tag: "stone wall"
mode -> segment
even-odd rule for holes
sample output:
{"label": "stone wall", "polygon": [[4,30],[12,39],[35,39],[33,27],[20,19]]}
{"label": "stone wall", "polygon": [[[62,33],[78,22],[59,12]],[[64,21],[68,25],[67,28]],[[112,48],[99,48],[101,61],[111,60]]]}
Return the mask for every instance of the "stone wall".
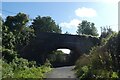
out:
{"label": "stone wall", "polygon": [[86,53],[88,53],[91,48],[92,47],[99,44],[100,42],[98,38],[93,37],[89,36],[75,35],[66,34],[50,33],[39,33],[39,35],[35,35],[37,36],[32,40],[31,41],[28,45],[24,47],[20,53],[22,57],[26,58],[30,60],[34,60],[38,62],[38,63],[42,61],[44,62],[48,53],[52,51],[56,50],[60,48],[64,48],[69,49],[74,53],[70,54],[72,55],[74,60],[74,58],[77,59],[81,54]]}

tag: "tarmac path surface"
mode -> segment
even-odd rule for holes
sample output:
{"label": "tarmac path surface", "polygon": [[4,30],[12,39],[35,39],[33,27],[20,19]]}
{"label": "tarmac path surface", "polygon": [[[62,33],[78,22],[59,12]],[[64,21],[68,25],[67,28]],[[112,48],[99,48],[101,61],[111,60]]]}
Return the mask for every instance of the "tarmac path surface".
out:
{"label": "tarmac path surface", "polygon": [[47,73],[46,74],[46,78],[76,78],[75,73],[73,70],[74,68],[74,66],[65,66],[67,67],[63,67],[53,68],[52,71],[51,71]]}

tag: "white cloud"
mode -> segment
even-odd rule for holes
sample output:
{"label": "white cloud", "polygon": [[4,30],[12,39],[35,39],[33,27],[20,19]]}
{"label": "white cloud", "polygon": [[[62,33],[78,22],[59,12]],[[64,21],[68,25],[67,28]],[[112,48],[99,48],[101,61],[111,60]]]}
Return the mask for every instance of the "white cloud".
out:
{"label": "white cloud", "polygon": [[63,22],[59,24],[61,27],[69,28],[73,28],[77,27],[80,22],[81,24],[81,21],[77,19],[74,19],[69,22]]}
{"label": "white cloud", "polygon": [[92,9],[93,8],[89,8],[81,7],[83,8],[79,8],[75,10],[75,14],[80,17],[93,17],[97,16],[96,10]]}

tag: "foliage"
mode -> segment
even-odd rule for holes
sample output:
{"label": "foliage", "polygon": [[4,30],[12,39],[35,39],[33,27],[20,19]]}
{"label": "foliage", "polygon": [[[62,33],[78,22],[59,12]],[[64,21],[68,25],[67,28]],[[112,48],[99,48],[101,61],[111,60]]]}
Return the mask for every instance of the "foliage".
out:
{"label": "foliage", "polygon": [[107,79],[112,78],[120,78],[120,68],[119,70],[120,66],[119,67],[120,63],[119,61],[120,61],[119,57],[120,53],[119,51],[120,49],[119,36],[120,38],[120,33],[119,31],[118,35],[117,35],[113,33],[112,35],[108,35],[110,36],[106,38],[107,40],[107,42],[106,43],[102,45],[102,44],[99,46],[93,47],[92,50],[91,50],[89,55],[85,55],[81,56],[79,60],[76,63],[76,68],[75,66],[76,73],[80,79],[87,78],[109,78]]}
{"label": "foliage", "polygon": [[111,30],[113,29],[109,28],[111,27],[107,28],[104,27],[101,33],[100,39],[101,41],[101,45],[105,45],[111,37],[113,37],[117,35],[117,33]]}
{"label": "foliage", "polygon": [[49,54],[65,54],[60,50],[55,50],[57,51],[53,51]]}
{"label": "foliage", "polygon": [[8,49],[2,48],[2,59],[3,57],[6,61],[7,60],[8,63],[12,61],[12,60],[16,58],[14,57],[17,57],[17,53],[15,51]]}
{"label": "foliage", "polygon": [[112,67],[113,71],[118,72],[120,77],[120,43],[119,44],[120,40],[120,33],[119,31],[118,35],[117,35],[112,38],[111,37],[107,44],[108,48],[108,52],[112,53],[109,55],[111,55],[112,63]]}
{"label": "foliage", "polygon": [[110,27],[110,25],[108,29],[108,27],[101,27],[101,34],[100,38],[105,38],[114,33],[114,32]]}
{"label": "foliage", "polygon": [[50,32],[57,33],[61,33],[61,28],[56,24],[54,20],[50,17],[49,16],[45,17],[37,16],[39,17],[36,17],[33,21],[31,26],[35,31],[36,34],[40,32]]}
{"label": "foliage", "polygon": [[[15,38],[16,40],[15,40],[15,47],[17,49],[17,51],[21,51],[27,45],[30,43],[31,40],[35,37],[34,32],[32,31],[32,29],[29,28],[29,27],[26,28],[25,32],[22,32],[19,34],[15,36]],[[28,29],[27,28],[28,28]],[[29,30],[28,29],[29,29]]]}
{"label": "foliage", "polygon": [[15,16],[9,16],[7,17],[5,22],[4,25],[8,26],[10,31],[14,32],[15,31],[19,32],[18,33],[22,31],[26,24],[29,20],[27,15],[23,13],[19,13]]}
{"label": "foliage", "polygon": [[47,59],[49,60],[53,67],[58,67],[64,65],[68,60],[68,54],[64,54],[61,50],[55,50],[57,51],[52,51],[51,53],[47,55]]}
{"label": "foliage", "polygon": [[[109,56],[105,49],[105,47],[98,47],[94,48],[91,52],[91,54],[85,56],[84,55],[82,59],[81,57],[79,61],[77,61],[76,66],[76,68],[75,68],[77,72],[78,77],[81,78],[112,78],[110,77],[111,75],[110,70],[111,72],[111,66],[112,66],[110,58],[112,56]],[[86,71],[85,70],[84,72],[82,68],[86,67],[87,68]],[[81,72],[82,71],[82,74]]]}
{"label": "foliage", "polygon": [[[32,62],[29,62],[25,59],[20,58],[16,58],[18,59],[13,61],[14,62],[8,63],[6,63],[3,59],[2,68],[3,66],[2,73],[2,78],[41,78],[41,79],[45,77],[44,74],[44,73],[49,71],[52,69],[48,66],[44,65],[40,67],[34,66],[36,65]],[[31,65],[33,66],[30,66]]]}
{"label": "foliage", "polygon": [[24,46],[28,44],[33,37],[35,37],[34,34],[33,28],[32,30],[30,27],[26,27],[27,25],[28,20],[29,20],[27,15],[23,13],[19,13],[15,16],[8,16],[5,22],[3,22],[2,29],[3,47],[8,49],[12,49],[20,51]]}
{"label": "foliage", "polygon": [[[0,71],[2,71],[2,79],[3,78],[41,78],[45,77],[44,74],[44,73],[49,71],[51,70],[50,65],[52,65],[48,62],[47,61],[44,65],[38,66],[35,61],[28,61],[27,59],[23,59],[18,53],[27,45],[30,43],[31,39],[33,39],[35,37],[34,33],[34,29],[30,28],[27,24],[29,20],[28,16],[26,14],[22,13],[18,13],[17,15],[13,16],[8,16],[5,21],[4,23],[0,17],[0,33],[2,33],[2,35],[1,37],[0,35],[0,40],[1,38],[2,37],[2,41],[3,43],[1,47],[0,45],[0,52],[2,52],[2,59],[0,59],[0,63],[2,66],[2,70],[1,69],[1,65],[0,67]],[[1,30],[2,28],[2,32]]]}
{"label": "foliage", "polygon": [[80,23],[78,27],[77,32],[78,35],[83,34],[95,36],[98,36],[97,30],[94,23],[87,22],[86,20],[83,20],[82,23]]}
{"label": "foliage", "polygon": [[[20,59],[19,57],[17,62],[17,60],[15,60],[12,64],[12,66],[15,67],[14,74],[15,72],[14,77],[15,78],[41,78],[45,77],[44,74],[45,73],[51,70],[50,65],[46,65],[49,63],[45,63],[45,65],[43,65],[40,67],[36,66],[36,63],[34,62],[29,62],[26,60],[21,58],[21,59],[22,60],[18,60]],[[18,64],[19,61],[19,64],[20,65],[15,65]]]}
{"label": "foliage", "polygon": [[37,66],[35,61],[31,61],[31,62],[26,59],[20,58],[19,57],[17,54],[17,52],[9,49],[3,49],[3,53],[2,57],[3,55],[2,59],[3,57],[2,62],[2,78],[41,78],[45,77],[44,74],[44,73],[49,71],[51,70],[50,65],[50,63],[48,66],[48,63],[45,63],[45,65],[38,67],[40,66]]}
{"label": "foliage", "polygon": [[111,76],[113,78],[119,78],[117,72],[113,72]]}
{"label": "foliage", "polygon": [[8,31],[8,27],[3,25],[2,28],[2,40],[3,38],[2,42],[3,44],[1,45],[5,48],[10,49],[15,49],[15,45],[14,47],[15,43],[15,35],[11,32]]}
{"label": "foliage", "polygon": [[2,78],[9,78],[13,77],[14,73],[13,74],[13,69],[10,64],[6,63],[5,61],[1,59],[2,63]]}

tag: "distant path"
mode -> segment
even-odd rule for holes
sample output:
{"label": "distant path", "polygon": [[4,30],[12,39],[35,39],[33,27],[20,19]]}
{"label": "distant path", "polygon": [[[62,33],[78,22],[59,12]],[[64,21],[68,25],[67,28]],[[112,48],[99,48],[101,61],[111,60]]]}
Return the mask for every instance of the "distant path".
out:
{"label": "distant path", "polygon": [[54,69],[50,72],[46,73],[46,77],[49,78],[76,78],[75,74],[73,70],[74,66],[69,66],[65,67],[53,68]]}

